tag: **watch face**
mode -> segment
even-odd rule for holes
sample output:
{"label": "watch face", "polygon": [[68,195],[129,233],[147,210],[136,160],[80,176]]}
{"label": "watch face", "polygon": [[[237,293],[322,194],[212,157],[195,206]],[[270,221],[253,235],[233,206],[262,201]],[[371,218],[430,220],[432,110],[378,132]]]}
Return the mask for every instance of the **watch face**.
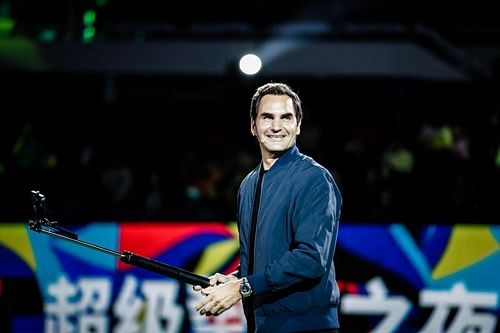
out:
{"label": "watch face", "polygon": [[251,295],[252,291],[252,290],[248,282],[245,282],[240,285],[240,292],[243,297],[247,297]]}

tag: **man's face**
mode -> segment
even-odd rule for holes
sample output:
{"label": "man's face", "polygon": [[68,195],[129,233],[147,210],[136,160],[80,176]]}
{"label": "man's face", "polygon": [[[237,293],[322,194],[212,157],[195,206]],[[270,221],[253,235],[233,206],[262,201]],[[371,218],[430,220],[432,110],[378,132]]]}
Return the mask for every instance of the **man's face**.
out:
{"label": "man's face", "polygon": [[300,125],[296,117],[292,99],[286,95],[266,95],[261,99],[257,114],[256,119],[251,121],[251,131],[256,136],[261,148],[262,158],[275,158],[288,149],[296,142],[296,137],[300,132]]}

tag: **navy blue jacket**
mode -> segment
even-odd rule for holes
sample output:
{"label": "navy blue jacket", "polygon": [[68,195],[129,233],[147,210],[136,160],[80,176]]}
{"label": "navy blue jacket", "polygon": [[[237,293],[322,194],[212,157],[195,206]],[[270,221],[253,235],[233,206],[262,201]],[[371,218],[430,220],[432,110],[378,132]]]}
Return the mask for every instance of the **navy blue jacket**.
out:
{"label": "navy blue jacket", "polygon": [[[256,325],[257,332],[291,332],[318,329],[339,328],[337,309],[339,304],[339,292],[336,280],[333,258],[337,239],[340,210],[342,201],[340,192],[330,172],[311,158],[299,152],[295,144],[278,159],[264,175],[261,192],[256,231],[253,274],[248,275],[248,254],[251,234],[252,210],[261,164],[246,176],[240,186],[238,194],[238,222],[240,242],[240,259],[239,276],[247,276],[253,290]],[[247,301],[244,299],[245,312],[249,314]]]}

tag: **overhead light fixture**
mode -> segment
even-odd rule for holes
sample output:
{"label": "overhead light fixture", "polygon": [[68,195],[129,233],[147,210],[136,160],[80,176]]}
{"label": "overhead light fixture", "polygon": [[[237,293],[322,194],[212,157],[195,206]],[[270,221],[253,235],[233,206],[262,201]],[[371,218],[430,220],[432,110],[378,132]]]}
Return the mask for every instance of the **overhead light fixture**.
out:
{"label": "overhead light fixture", "polygon": [[239,62],[239,67],[242,72],[247,75],[254,75],[259,72],[262,66],[262,62],[260,58],[256,55],[254,54],[247,54],[242,57],[241,58]]}

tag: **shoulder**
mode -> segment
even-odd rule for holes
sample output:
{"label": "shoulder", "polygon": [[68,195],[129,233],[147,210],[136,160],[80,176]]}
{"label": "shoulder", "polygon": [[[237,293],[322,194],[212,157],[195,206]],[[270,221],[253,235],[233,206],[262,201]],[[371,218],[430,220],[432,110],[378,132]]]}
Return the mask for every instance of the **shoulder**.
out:
{"label": "shoulder", "polygon": [[304,154],[299,154],[299,158],[297,162],[299,170],[304,176],[316,178],[316,177],[323,178],[333,181],[333,177],[329,170],[309,156]]}
{"label": "shoulder", "polygon": [[311,157],[300,153],[300,157],[297,162],[298,175],[297,179],[299,179],[298,186],[302,191],[313,191],[313,189],[329,192],[334,192],[336,196],[340,196],[340,190],[331,172],[327,168],[316,161]]}

